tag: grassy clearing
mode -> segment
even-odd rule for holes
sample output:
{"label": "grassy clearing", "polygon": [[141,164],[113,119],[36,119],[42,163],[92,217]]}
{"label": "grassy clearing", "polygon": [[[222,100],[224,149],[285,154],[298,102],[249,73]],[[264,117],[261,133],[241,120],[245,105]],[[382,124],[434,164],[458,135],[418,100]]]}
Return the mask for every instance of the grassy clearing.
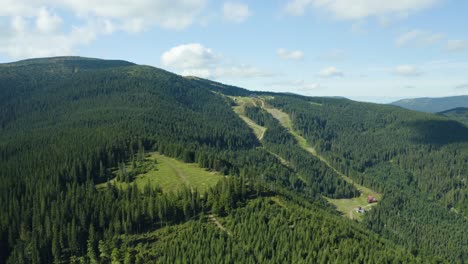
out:
{"label": "grassy clearing", "polygon": [[[185,186],[196,189],[200,192],[204,192],[217,183],[222,176],[218,173],[208,171],[193,163],[184,163],[175,159],[156,153],[150,153],[143,162],[138,162],[136,167],[151,164],[150,169],[146,172],[135,176],[135,178],[129,183],[117,181],[116,177],[108,182],[114,185],[123,188],[127,188],[132,185],[136,184],[140,190],[143,190],[145,186],[149,185],[153,187],[159,186],[164,192],[177,192]],[[106,188],[107,183],[103,183],[96,186],[99,189]],[[128,173],[132,172],[130,163],[127,167]],[[117,175],[117,171],[113,173]]]}
{"label": "grassy clearing", "polygon": [[357,212],[356,209],[360,206],[366,211],[371,209],[371,207],[377,205],[378,203],[367,204],[367,196],[370,195],[374,196],[379,201],[382,197],[379,193],[373,192],[368,189],[364,187],[365,191],[355,185],[361,192],[361,194],[359,197],[348,199],[334,199],[324,198],[329,202],[335,206],[336,206],[337,210],[343,214],[343,216],[353,219],[358,220],[362,220],[363,214]]}

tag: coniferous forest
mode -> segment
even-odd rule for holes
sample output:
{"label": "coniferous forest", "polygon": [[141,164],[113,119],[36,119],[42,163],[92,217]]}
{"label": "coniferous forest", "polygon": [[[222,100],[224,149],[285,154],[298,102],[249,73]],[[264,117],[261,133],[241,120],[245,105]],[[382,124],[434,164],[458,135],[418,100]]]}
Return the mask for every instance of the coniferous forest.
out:
{"label": "coniferous forest", "polygon": [[[354,102],[346,99],[307,97],[289,94],[261,93],[196,78],[187,78],[153,67],[136,65],[128,62],[70,57],[45,58],[0,65],[0,263],[466,263],[468,259],[468,126],[452,117],[412,111],[393,106]],[[186,186],[177,192],[170,192],[153,185],[120,187],[115,181],[132,182],[139,173],[116,175],[116,171],[125,171],[125,165],[137,167],[149,152],[155,152],[221,175],[219,182],[205,192]],[[266,130],[260,138],[233,109],[239,103],[232,98],[260,98],[264,103],[291,116],[292,126],[329,164],[304,150],[291,132],[262,107],[254,105],[245,108],[245,117]],[[341,174],[349,175],[352,181],[381,193],[383,198],[357,222],[339,213],[329,199],[353,199],[361,195],[356,185],[342,178]]]}

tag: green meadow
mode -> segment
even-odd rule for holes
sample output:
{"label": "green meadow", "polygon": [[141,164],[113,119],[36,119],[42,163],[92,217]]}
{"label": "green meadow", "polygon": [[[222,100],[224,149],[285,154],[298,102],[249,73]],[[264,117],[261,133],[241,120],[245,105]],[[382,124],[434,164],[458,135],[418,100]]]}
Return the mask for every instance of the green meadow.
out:
{"label": "green meadow", "polygon": [[[165,192],[176,192],[186,187],[196,190],[202,193],[212,186],[214,186],[223,176],[216,172],[212,172],[199,167],[197,163],[185,163],[169,157],[156,153],[149,153],[143,161],[137,162],[134,169],[132,163],[126,164],[127,173],[132,174],[133,169],[144,173],[136,174],[130,182],[125,182],[117,180],[120,169],[115,169],[113,173],[115,176],[109,183],[122,188],[127,188],[132,185],[137,185],[140,190],[143,190],[146,186],[159,187]],[[98,189],[105,189],[108,183],[102,183],[97,185]]]}

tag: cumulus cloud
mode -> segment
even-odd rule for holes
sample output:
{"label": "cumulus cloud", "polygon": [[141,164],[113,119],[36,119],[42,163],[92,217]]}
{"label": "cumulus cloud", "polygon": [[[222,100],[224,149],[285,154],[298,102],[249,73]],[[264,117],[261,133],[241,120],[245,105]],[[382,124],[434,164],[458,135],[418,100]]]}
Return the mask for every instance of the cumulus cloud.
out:
{"label": "cumulus cloud", "polygon": [[331,66],[333,67],[328,67],[321,70],[318,74],[319,76],[324,78],[339,77],[343,77],[344,75],[344,73],[336,68],[336,67]]}
{"label": "cumulus cloud", "polygon": [[229,63],[221,54],[216,54],[213,50],[198,43],[193,43],[176,46],[170,49],[162,54],[161,59],[162,66],[172,69],[185,76],[195,76],[203,78],[211,78],[215,79],[222,78],[251,78],[271,76],[271,74],[262,71],[254,67],[247,65]]}
{"label": "cumulus cloud", "polygon": [[200,12],[206,6],[206,0],[159,0],[155,1],[139,0],[109,0],[99,1],[99,4],[91,0],[65,0],[60,2],[60,6],[73,11],[79,16],[93,16],[106,19],[113,20],[122,28],[133,32],[137,32],[145,29],[151,26],[158,26],[170,29],[182,29],[192,24],[195,20]]}
{"label": "cumulus cloud", "polygon": [[236,23],[240,23],[245,21],[246,20],[252,15],[249,9],[248,5],[240,3],[230,2],[225,2],[223,6],[223,16],[226,21],[228,21]]}
{"label": "cumulus cloud", "polygon": [[435,43],[439,41],[443,38],[443,34],[439,33],[432,33],[419,30],[413,30],[405,33],[401,35],[397,38],[395,42],[396,46],[400,47],[407,46],[426,46]]}
{"label": "cumulus cloud", "polygon": [[299,60],[303,58],[304,57],[304,53],[302,51],[298,50],[289,50],[281,48],[280,48],[278,49],[277,50],[277,54],[280,58],[290,60]]}
{"label": "cumulus cloud", "polygon": [[171,67],[181,69],[195,68],[199,68],[203,67],[210,66],[217,63],[218,59],[211,49],[205,47],[200,44],[196,43],[188,44],[181,45],[174,47],[163,53],[161,60],[162,64],[167,67]]}
{"label": "cumulus cloud", "polygon": [[64,0],[60,1],[52,0],[38,0],[34,1],[24,0],[0,0],[1,5],[0,16],[10,16],[14,15],[27,16],[33,16],[38,9],[44,6],[58,8],[74,13],[78,18],[89,17],[111,20],[122,29],[128,29],[134,31],[139,31],[151,26],[158,26],[171,29],[182,29],[192,24],[206,5],[207,0],[157,0],[153,1],[141,0],[103,0],[98,2],[91,0]]}
{"label": "cumulus cloud", "polygon": [[468,46],[468,41],[462,40],[448,40],[447,42],[446,49],[451,52],[461,52],[466,50]]}
{"label": "cumulus cloud", "polygon": [[[185,28],[196,22],[205,7],[208,0],[103,0],[98,2],[90,0],[64,0],[60,1],[54,0],[0,0],[0,16],[3,21],[10,21],[10,24],[1,29],[2,36],[0,40],[0,52],[16,59],[29,57],[63,55],[72,54],[76,48],[82,45],[86,45],[103,34],[110,34],[116,31],[124,31],[132,33],[140,32],[153,27],[158,27],[177,30]],[[62,25],[63,19],[53,11],[58,10],[74,15],[72,25]]]}
{"label": "cumulus cloud", "polygon": [[96,29],[95,25],[90,23],[80,26],[73,27],[68,32],[56,32],[60,18],[47,14],[45,16],[39,12],[39,15],[35,18],[28,18],[17,16],[11,18],[9,27],[5,28],[0,41],[0,53],[6,54],[11,57],[16,59],[36,57],[42,57],[64,55],[71,55],[75,47],[87,44],[94,40],[99,33]]}
{"label": "cumulus cloud", "polygon": [[417,76],[422,74],[415,66],[409,65],[400,65],[396,67],[395,68],[393,71],[394,74],[401,76],[410,77]]}
{"label": "cumulus cloud", "polygon": [[56,31],[62,22],[62,20],[59,16],[55,14],[51,14],[45,7],[42,7],[39,11],[36,20],[36,26],[39,31],[43,33],[48,33]]}
{"label": "cumulus cloud", "polygon": [[400,15],[419,11],[420,10],[434,6],[440,0],[395,0],[391,1],[385,0],[361,0],[357,1],[343,0],[289,0],[284,9],[289,14],[297,16],[303,15],[309,8],[312,8],[324,10],[330,13],[336,18],[350,20],[356,20],[368,17],[376,16],[379,17],[395,14]]}

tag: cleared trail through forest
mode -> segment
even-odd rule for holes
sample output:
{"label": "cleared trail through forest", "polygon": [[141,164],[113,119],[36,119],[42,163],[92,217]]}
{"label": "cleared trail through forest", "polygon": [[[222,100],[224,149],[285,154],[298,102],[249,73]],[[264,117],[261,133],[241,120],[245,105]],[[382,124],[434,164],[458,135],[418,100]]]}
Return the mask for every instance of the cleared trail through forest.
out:
{"label": "cleared trail through forest", "polygon": [[[238,105],[232,109],[253,129],[259,140],[263,138],[266,128],[260,126],[246,116],[243,109],[247,106],[258,106],[265,110],[278,120],[282,126],[286,128],[294,137],[302,148],[317,158],[345,180],[361,192],[361,196],[348,199],[332,199],[324,197],[328,200],[327,201],[335,205],[338,211],[342,212],[344,216],[348,217],[351,219],[359,219],[361,218],[360,214],[354,212],[359,206],[365,208],[372,207],[378,203],[367,204],[367,196],[370,195],[374,196],[379,201],[382,197],[382,195],[364,186],[357,184],[348,176],[344,174],[333,166],[327,159],[319,154],[300,133],[294,130],[292,120],[288,114],[267,104],[262,98],[242,97],[235,97],[235,100]],[[288,163],[282,159],[280,159],[286,166]],[[273,155],[277,156],[276,154],[272,153]]]}
{"label": "cleared trail through forest", "polygon": [[228,235],[232,235],[231,232],[228,231],[217,219],[214,214],[209,214],[208,217],[209,220],[213,223],[219,228],[223,231],[227,233]]}
{"label": "cleared trail through forest", "polygon": [[362,217],[354,213],[359,206],[366,208],[376,205],[378,203],[367,204],[367,196],[372,195],[378,200],[382,199],[382,195],[366,187],[356,183],[348,176],[344,174],[333,166],[329,161],[318,153],[313,146],[310,145],[304,137],[294,130],[292,120],[288,114],[280,110],[268,105],[262,100],[262,108],[268,112],[279,121],[281,125],[287,129],[295,138],[300,146],[305,150],[317,158],[339,175],[346,181],[352,185],[362,193],[359,197],[347,199],[334,199],[326,198],[328,201],[336,206],[338,210],[351,219],[359,219]]}

